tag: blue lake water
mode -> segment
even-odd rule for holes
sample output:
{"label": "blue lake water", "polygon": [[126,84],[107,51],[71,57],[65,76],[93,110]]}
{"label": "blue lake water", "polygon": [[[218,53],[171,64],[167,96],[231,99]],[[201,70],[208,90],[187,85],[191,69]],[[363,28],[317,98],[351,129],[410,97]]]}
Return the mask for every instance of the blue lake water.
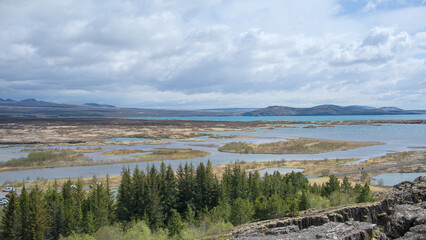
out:
{"label": "blue lake water", "polygon": [[380,180],[383,180],[383,184],[388,186],[392,186],[404,181],[412,181],[418,177],[421,176],[426,176],[426,172],[422,172],[420,173],[386,173],[375,175],[372,176],[372,178],[371,183],[375,184],[379,184]]}
{"label": "blue lake water", "polygon": [[[209,160],[214,164],[228,163],[238,161],[271,161],[284,159],[288,161],[295,160],[317,160],[339,158],[357,158],[361,161],[391,152],[409,151],[411,147],[426,146],[426,124],[394,124],[366,125],[338,125],[331,127],[305,128],[300,124],[295,128],[279,128],[275,129],[261,128],[254,128],[248,131],[214,132],[214,134],[229,135],[246,135],[270,138],[216,139],[204,136],[200,138],[206,142],[181,142],[174,139],[164,139],[172,144],[154,145],[137,144],[133,146],[121,145],[95,146],[90,147],[100,147],[105,151],[123,149],[151,150],[157,148],[190,148],[210,152],[209,156],[195,159],[164,161],[176,170],[180,163],[191,162],[195,167],[201,162],[205,163]],[[305,137],[324,139],[356,141],[377,141],[385,144],[344,151],[338,151],[316,154],[240,154],[220,152],[216,148],[230,142],[239,141],[257,144],[267,142],[284,141],[291,138],[298,138]],[[149,162],[147,163],[117,164],[97,166],[73,167],[7,172],[0,172],[0,183],[11,181],[20,181],[28,177],[32,179],[43,178],[52,179],[56,178],[104,176],[108,174],[112,176],[119,175],[123,166],[134,168],[137,164],[142,170],[152,164],[159,166],[161,162]],[[6,161],[14,158],[23,157],[28,154],[19,151],[26,147],[12,146],[7,148],[0,148],[0,161]],[[94,161],[114,161],[134,158],[130,156],[105,156],[101,152],[84,154]],[[426,115],[374,115],[379,119],[390,117],[394,118],[413,117],[422,117]],[[328,118],[333,117],[353,117],[346,120],[353,120],[366,117],[367,116],[323,116]],[[314,121],[321,115],[313,117],[304,117]],[[62,147],[54,146],[48,148],[74,148],[78,147]],[[114,139],[125,141],[142,139]],[[233,117],[237,118],[250,118],[254,121],[253,117]]]}
{"label": "blue lake water", "polygon": [[258,169],[258,174],[259,172],[260,176],[264,176],[266,173],[271,174],[272,174],[277,171],[278,172],[281,174],[284,174],[294,172],[301,172],[305,169],[296,168],[292,168],[276,167],[270,167],[272,168],[267,168],[259,170]]}

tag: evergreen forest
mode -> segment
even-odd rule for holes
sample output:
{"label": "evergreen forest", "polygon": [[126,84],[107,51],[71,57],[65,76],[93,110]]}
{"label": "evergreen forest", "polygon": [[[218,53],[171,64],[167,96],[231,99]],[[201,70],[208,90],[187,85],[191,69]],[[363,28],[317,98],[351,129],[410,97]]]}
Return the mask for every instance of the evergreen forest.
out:
{"label": "evergreen forest", "polygon": [[372,201],[371,192],[368,184],[352,186],[346,176],[341,184],[336,176],[330,174],[328,182],[321,185],[312,184],[300,173],[290,173],[282,176],[277,172],[260,176],[258,172],[247,172],[237,163],[230,167],[226,168],[220,181],[212,172],[212,166],[210,162],[206,164],[200,163],[196,168],[191,164],[180,165],[176,172],[170,167],[162,163],[159,170],[152,165],[143,171],[137,167],[132,171],[128,168],[122,169],[120,186],[115,194],[111,189],[108,177],[106,182],[100,182],[94,177],[90,189],[85,191],[80,180],[74,181],[69,180],[62,185],[53,184],[46,189],[41,189],[37,186],[31,189],[23,187],[19,196],[11,195],[9,202],[3,209],[3,216],[1,222],[1,239],[161,239],[197,239],[206,237],[215,238],[227,233],[235,226],[252,221],[283,217],[298,216],[300,211],[312,208],[318,209],[358,202]]}

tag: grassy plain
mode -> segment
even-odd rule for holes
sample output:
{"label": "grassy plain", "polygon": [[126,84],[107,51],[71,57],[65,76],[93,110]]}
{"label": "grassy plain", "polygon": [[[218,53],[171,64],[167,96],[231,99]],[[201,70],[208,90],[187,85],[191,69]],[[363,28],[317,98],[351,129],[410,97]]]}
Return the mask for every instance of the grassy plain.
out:
{"label": "grassy plain", "polygon": [[345,150],[369,146],[375,145],[384,144],[379,142],[364,142],[344,141],[330,140],[307,138],[300,138],[298,139],[291,139],[287,141],[276,142],[257,144],[250,144],[242,142],[234,142],[228,143],[218,149],[220,150],[218,151],[235,153],[268,154],[307,154],[328,152],[332,151]]}

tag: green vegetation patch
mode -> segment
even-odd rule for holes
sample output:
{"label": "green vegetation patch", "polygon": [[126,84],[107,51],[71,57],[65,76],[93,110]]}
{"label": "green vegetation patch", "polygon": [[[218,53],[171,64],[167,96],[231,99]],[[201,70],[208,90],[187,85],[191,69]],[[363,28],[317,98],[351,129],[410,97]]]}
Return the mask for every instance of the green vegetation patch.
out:
{"label": "green vegetation patch", "polygon": [[0,163],[0,168],[11,167],[33,167],[46,166],[50,164],[64,162],[73,162],[77,161],[84,160],[84,155],[80,153],[64,152],[57,153],[50,151],[38,151],[36,152],[30,152],[27,157],[17,158],[12,159],[8,161]]}
{"label": "green vegetation patch", "polygon": [[187,149],[157,149],[159,150],[154,150],[150,153],[149,154],[134,156],[136,157],[145,159],[151,161],[165,160],[186,159],[196,158],[200,157],[204,157],[210,155],[210,153],[203,151],[199,150]]}
{"label": "green vegetation patch", "polygon": [[128,155],[136,153],[142,153],[146,151],[140,150],[134,150],[124,149],[120,149],[118,150],[114,150],[103,152],[103,155],[108,156],[119,156]]}
{"label": "green vegetation patch", "polygon": [[285,141],[268,143],[263,143],[258,145],[254,144],[250,144],[242,142],[236,142],[228,143],[218,149],[218,150],[224,152],[239,153],[266,154],[304,154],[319,153],[342,150],[345,150],[363,147],[375,145],[384,144],[379,142],[362,142],[344,141],[330,140],[307,138],[300,138],[298,139],[290,139],[289,141]]}

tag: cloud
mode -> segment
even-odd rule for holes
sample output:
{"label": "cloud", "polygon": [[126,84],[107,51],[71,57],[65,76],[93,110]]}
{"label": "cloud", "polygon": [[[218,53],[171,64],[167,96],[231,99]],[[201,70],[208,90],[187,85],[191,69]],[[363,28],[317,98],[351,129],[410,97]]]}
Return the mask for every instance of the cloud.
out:
{"label": "cloud", "polygon": [[424,19],[426,8],[419,4],[399,3],[388,9],[389,1],[356,1],[363,6],[372,5],[366,14],[338,1],[243,1],[223,1],[219,0],[201,1],[128,1],[121,0],[97,1],[41,1],[4,1],[0,3],[0,93],[3,98],[20,99],[34,97],[44,100],[79,103],[96,102],[139,107],[173,107],[186,108],[239,106],[296,105],[302,106],[326,103],[357,104],[376,105],[397,105],[401,107],[424,108],[423,103],[414,100],[425,93],[425,62],[426,36]]}
{"label": "cloud", "polygon": [[361,63],[368,64],[382,64],[388,62],[393,58],[411,47],[412,43],[411,37],[408,33],[404,32],[395,33],[393,29],[387,28],[379,28],[375,27],[361,43],[353,42],[342,48],[336,49],[332,63],[339,65],[350,64],[357,64]]}

